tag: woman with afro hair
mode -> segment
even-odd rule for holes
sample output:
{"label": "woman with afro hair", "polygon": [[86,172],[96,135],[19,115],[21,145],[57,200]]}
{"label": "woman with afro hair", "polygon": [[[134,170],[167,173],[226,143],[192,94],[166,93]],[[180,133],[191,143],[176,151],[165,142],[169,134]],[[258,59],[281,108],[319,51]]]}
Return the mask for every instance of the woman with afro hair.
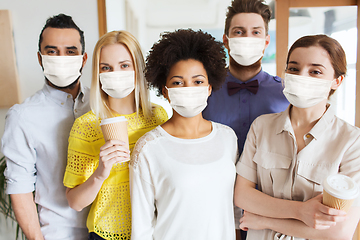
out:
{"label": "woman with afro hair", "polygon": [[221,124],[205,120],[202,116],[202,112],[207,104],[207,99],[213,89],[218,89],[226,78],[225,59],[225,54],[222,44],[218,42],[210,35],[201,31],[181,30],[163,34],[158,42],[154,44],[147,59],[145,75],[150,85],[158,90],[158,94],[164,96],[170,103],[173,109],[173,115],[168,121],[152,130],[139,139],[131,156],[130,169],[132,212],[132,240],[189,239],[205,240],[235,239],[233,204],[233,195],[235,175],[235,162],[237,158],[237,137],[232,129]]}

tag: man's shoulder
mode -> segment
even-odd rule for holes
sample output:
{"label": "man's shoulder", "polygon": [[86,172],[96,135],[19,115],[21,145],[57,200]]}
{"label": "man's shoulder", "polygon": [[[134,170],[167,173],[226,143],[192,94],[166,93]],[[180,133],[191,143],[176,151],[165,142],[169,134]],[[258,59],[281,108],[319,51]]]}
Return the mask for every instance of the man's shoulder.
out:
{"label": "man's shoulder", "polygon": [[13,105],[9,110],[8,114],[9,113],[13,112],[11,111],[23,112],[29,110],[31,111],[32,109],[40,106],[47,102],[45,101],[44,100],[45,96],[42,90],[40,90],[36,92],[36,93],[29,97],[25,99],[22,103]]}
{"label": "man's shoulder", "polygon": [[261,75],[263,80],[266,80],[271,83],[272,82],[278,84],[280,83],[281,85],[282,79],[278,76],[276,76],[272,75],[265,71],[262,71],[262,75]]}
{"label": "man's shoulder", "polygon": [[83,85],[82,90],[83,90],[85,94],[89,95],[90,93],[90,88],[82,83],[82,87]]}

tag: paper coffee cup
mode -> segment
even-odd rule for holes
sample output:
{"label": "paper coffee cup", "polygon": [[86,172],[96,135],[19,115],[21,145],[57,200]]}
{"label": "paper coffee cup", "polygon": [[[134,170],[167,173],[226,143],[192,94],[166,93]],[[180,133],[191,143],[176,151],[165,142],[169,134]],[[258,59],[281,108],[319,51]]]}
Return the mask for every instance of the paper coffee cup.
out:
{"label": "paper coffee cup", "polygon": [[327,177],[323,184],[323,204],[333,208],[348,211],[353,203],[354,199],[356,199],[359,194],[359,187],[355,181],[351,178],[347,176],[340,174],[335,174]]}
{"label": "paper coffee cup", "polygon": [[103,134],[105,141],[114,140],[112,139],[120,140],[126,143],[127,148],[129,149],[129,143],[127,125],[127,119],[123,116],[119,116],[121,117],[116,117],[104,119],[102,119],[100,124]]}

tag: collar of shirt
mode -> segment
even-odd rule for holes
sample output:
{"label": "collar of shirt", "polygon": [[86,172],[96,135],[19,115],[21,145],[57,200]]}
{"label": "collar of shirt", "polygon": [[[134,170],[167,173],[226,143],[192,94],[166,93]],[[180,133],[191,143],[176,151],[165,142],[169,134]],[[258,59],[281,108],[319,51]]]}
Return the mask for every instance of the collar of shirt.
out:
{"label": "collar of shirt", "polygon": [[[306,138],[310,138],[310,136],[315,139],[317,139],[321,137],[321,136],[334,119],[335,115],[334,111],[330,104],[328,104],[328,107],[326,111],[320,119],[310,131],[306,134],[305,133]],[[287,109],[284,112],[278,113],[282,115],[281,116],[276,127],[276,133],[279,134],[285,131],[289,132],[292,134],[294,134],[290,119],[290,110],[292,106],[293,105],[289,105]]]}
{"label": "collar of shirt", "polygon": [[330,104],[329,104],[327,109],[323,115],[320,119],[315,125],[309,132],[308,134],[309,134],[315,138],[316,139],[320,138],[324,133],[328,127],[334,119],[335,115],[334,110],[331,106]]}
{"label": "collar of shirt", "polygon": [[[45,83],[43,89],[45,96],[51,99],[56,103],[59,105],[63,106],[70,98],[73,104],[73,100],[71,94],[65,92],[54,88]],[[83,86],[80,81],[80,86],[79,93],[76,98],[75,101],[77,101],[79,100],[84,103],[84,102],[86,98],[85,94],[86,94],[85,88]]]}
{"label": "collar of shirt", "polygon": [[231,82],[229,81],[241,83],[246,83],[250,82],[254,80],[258,80],[259,82],[259,86],[263,80],[267,78],[264,77],[265,72],[261,69],[259,73],[252,78],[244,82],[241,81],[235,77],[230,73],[229,68],[228,71],[228,77],[226,78],[226,82]]}
{"label": "collar of shirt", "polygon": [[80,88],[79,93],[77,97],[77,99],[78,99],[82,102],[84,103],[87,96],[86,97],[86,93],[85,89],[81,83],[80,81]]}

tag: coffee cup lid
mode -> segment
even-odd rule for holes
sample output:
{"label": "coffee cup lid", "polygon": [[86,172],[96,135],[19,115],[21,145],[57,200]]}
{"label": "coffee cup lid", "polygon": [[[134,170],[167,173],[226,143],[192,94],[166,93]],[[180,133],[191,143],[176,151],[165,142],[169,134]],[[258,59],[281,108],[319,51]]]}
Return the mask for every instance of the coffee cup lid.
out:
{"label": "coffee cup lid", "polygon": [[359,187],[355,181],[351,178],[345,175],[339,174],[335,174],[327,177],[324,182],[323,185],[324,190],[328,193],[334,197],[345,200],[354,199],[358,196],[360,192]]}
{"label": "coffee cup lid", "polygon": [[120,117],[115,117],[104,119],[102,119],[100,125],[102,125],[114,123],[122,121],[127,121],[127,119],[123,116],[118,116]]}

